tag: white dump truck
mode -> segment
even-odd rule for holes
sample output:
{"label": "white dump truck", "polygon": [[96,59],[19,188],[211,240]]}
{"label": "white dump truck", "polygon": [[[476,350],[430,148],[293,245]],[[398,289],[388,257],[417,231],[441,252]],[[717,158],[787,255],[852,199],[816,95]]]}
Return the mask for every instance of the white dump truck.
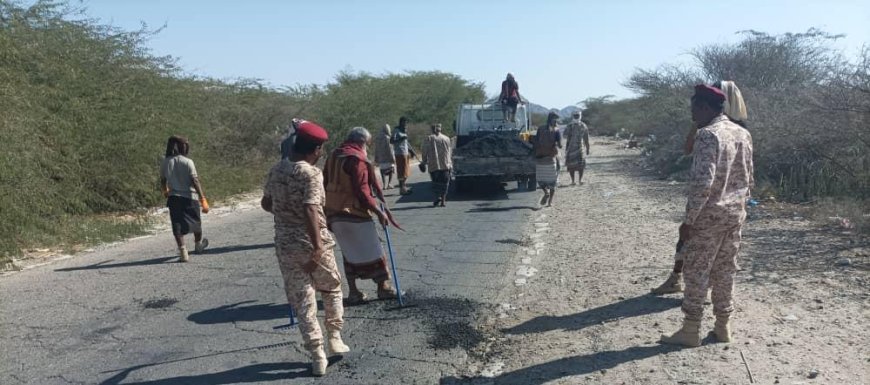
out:
{"label": "white dump truck", "polygon": [[530,129],[530,116],[526,104],[518,105],[515,117],[516,122],[505,121],[502,105],[498,103],[486,104],[463,104],[459,106],[455,126],[456,138],[453,153],[453,163],[456,188],[458,192],[466,192],[479,187],[483,188],[487,185],[498,185],[505,182],[517,181],[519,188],[535,189],[535,166],[532,155],[532,146],[528,139],[533,135]]}

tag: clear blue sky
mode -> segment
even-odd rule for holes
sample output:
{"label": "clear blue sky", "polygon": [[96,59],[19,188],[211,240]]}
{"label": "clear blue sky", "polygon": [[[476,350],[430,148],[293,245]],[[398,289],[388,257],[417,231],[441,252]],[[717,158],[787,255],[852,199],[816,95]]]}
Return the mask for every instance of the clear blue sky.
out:
{"label": "clear blue sky", "polygon": [[522,93],[536,103],[558,109],[589,97],[611,94],[624,98],[632,94],[620,85],[637,68],[651,68],[667,62],[688,62],[687,51],[704,44],[737,41],[736,31],[754,29],[772,33],[802,32],[813,26],[848,36],[837,44],[850,55],[856,54],[864,43],[870,43],[870,0],[788,1],[737,0],[725,1],[515,1],[509,0],[487,1],[346,1],[131,0],[85,0],[89,15],[110,24],[127,29],[139,28],[141,21],[154,28],[167,24],[165,29],[149,43],[155,54],[176,56],[187,72],[221,78],[259,78],[272,85],[325,84],[343,69],[380,73],[413,70],[437,70],[451,72],[486,85],[488,93],[496,93],[507,71],[516,74]]}

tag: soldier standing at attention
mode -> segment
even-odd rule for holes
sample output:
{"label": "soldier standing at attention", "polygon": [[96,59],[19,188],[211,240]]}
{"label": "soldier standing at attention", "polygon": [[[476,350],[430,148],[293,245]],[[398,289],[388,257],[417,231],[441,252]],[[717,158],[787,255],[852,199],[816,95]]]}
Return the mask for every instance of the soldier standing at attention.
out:
{"label": "soldier standing at attention", "polygon": [[733,285],[737,265],[736,259],[740,246],[742,226],[746,217],[745,205],[754,182],[753,171],[753,153],[751,136],[747,130],[730,120],[724,113],[725,94],[719,89],[704,85],[697,85],[691,101],[692,119],[699,128],[694,143],[694,154],[685,219],[679,230],[681,239],[685,242],[683,274],[685,282],[685,291],[682,307],[684,319],[682,328],[670,336],[662,336],[661,342],[689,346],[701,346],[700,327],[707,287],[712,289],[713,310],[716,320],[713,332],[719,342],[731,342],[730,316],[733,311]]}
{"label": "soldier standing at attention", "polygon": [[340,335],[343,325],[343,309],[340,273],[335,260],[334,250],[335,242],[328,230],[323,208],[325,201],[325,195],[322,172],[315,165],[323,153],[322,145],[328,138],[326,131],[314,123],[294,119],[293,124],[296,129],[290,158],[282,160],[270,170],[261,204],[264,210],[274,214],[276,253],[283,279],[288,302],[296,309],[305,348],[310,352],[312,361],[312,373],[317,376],[324,376],[327,365],[322,333],[316,316],[317,306],[315,291],[320,291],[323,302],[329,351],[334,354],[348,352],[349,348],[343,342]]}

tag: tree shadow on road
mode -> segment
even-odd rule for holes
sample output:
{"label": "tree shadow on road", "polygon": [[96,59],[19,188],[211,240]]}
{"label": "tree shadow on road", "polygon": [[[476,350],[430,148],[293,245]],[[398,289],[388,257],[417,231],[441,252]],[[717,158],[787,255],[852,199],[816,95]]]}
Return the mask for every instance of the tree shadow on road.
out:
{"label": "tree shadow on road", "polygon": [[[261,304],[242,306],[256,301],[250,300],[206,310],[194,313],[188,316],[186,320],[199,324],[214,324],[240,322],[246,322],[263,321],[279,319],[289,319],[289,313],[290,307],[286,304]],[[318,309],[322,308],[322,304],[318,300]]]}
{"label": "tree shadow on road", "polygon": [[537,333],[560,329],[562,330],[575,331],[594,325],[625,318],[661,312],[677,307],[681,305],[681,299],[648,295],[644,295],[591,309],[571,315],[563,316],[540,316],[519,325],[503,330],[508,334],[522,334]]}
{"label": "tree shadow on road", "polygon": [[229,246],[225,246],[214,248],[209,248],[204,250],[203,254],[207,255],[218,254],[230,253],[234,252],[254,250],[270,248],[274,248],[276,244],[272,243],[262,243],[264,244],[243,245]]}
{"label": "tree shadow on road", "polygon": [[467,213],[490,212],[498,212],[520,210],[529,210],[536,211],[541,209],[541,207],[527,206],[503,206],[501,207],[483,207],[473,208],[466,211]]}
{"label": "tree shadow on road", "polygon": [[[448,194],[447,200],[448,206],[451,201],[455,202],[472,201],[491,201],[510,200],[509,192],[499,184],[489,186],[482,186],[470,192],[464,193],[459,193],[452,191]],[[407,186],[413,190],[412,194],[402,196],[395,202],[400,204],[429,202],[430,206],[435,199],[435,195],[431,190],[431,182],[418,182],[416,183],[411,183]]]}
{"label": "tree shadow on road", "polygon": [[[124,385],[210,385],[246,383],[253,383],[284,380],[310,376],[309,364],[281,362],[282,363],[268,363],[256,364],[215,373],[211,373],[199,375],[183,376],[137,382],[125,382]],[[151,365],[140,365],[123,371],[109,379],[104,381],[99,385],[119,385],[131,372]]]}
{"label": "tree shadow on road", "polygon": [[588,374],[615,367],[625,363],[644,359],[680,350],[683,347],[668,345],[655,345],[651,346],[641,346],[615,351],[604,351],[582,356],[568,357],[504,373],[494,378],[463,378],[449,377],[441,379],[440,384],[445,385],[489,383],[487,384],[515,384],[534,385],[546,383],[564,377]]}
{"label": "tree shadow on road", "polygon": [[[89,265],[56,269],[55,272],[67,272],[87,270],[144,266],[158,265],[179,260],[177,255],[163,257],[125,262],[111,263],[115,260],[108,260]],[[202,253],[193,255],[194,259],[198,255],[212,255],[243,251],[254,250],[275,247],[274,243],[264,243],[264,244],[229,246],[207,249]]]}
{"label": "tree shadow on road", "polygon": [[162,257],[145,260],[140,260],[127,262],[111,263],[114,260],[109,260],[100,262],[90,265],[57,269],[53,270],[57,272],[68,272],[86,270],[92,270],[113,268],[144,266],[164,264],[173,260],[178,260],[178,256],[173,255],[173,256]]}

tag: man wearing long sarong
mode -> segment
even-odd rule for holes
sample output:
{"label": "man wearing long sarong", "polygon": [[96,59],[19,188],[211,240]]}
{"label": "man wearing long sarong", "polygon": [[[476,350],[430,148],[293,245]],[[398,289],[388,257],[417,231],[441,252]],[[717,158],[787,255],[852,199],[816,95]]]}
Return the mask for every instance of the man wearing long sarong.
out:
{"label": "man wearing long sarong", "polygon": [[389,124],[385,124],[380,134],[376,136],[374,140],[375,144],[375,161],[380,171],[382,185],[386,189],[392,189],[392,180],[396,167],[396,160],[393,146],[390,142],[391,138],[391,128]]}
{"label": "man wearing long sarong", "polygon": [[551,206],[555,193],[556,186],[558,182],[558,173],[559,169],[557,157],[561,146],[561,135],[557,128],[556,128],[559,116],[553,112],[549,112],[547,124],[538,128],[534,141],[534,148],[536,167],[536,179],[544,194],[540,201],[541,205]]}
{"label": "man wearing long sarong", "polygon": [[442,128],[441,124],[432,125],[432,134],[426,140],[423,147],[421,159],[421,169],[428,168],[432,182],[432,187],[433,191],[436,196],[433,206],[438,206],[445,207],[446,196],[448,191],[450,178],[452,167],[452,159],[451,140],[447,136],[442,134]]}
{"label": "man wearing long sarong", "polygon": [[325,315],[325,324],[329,349],[332,354],[349,352],[349,348],[343,342],[340,335],[343,325],[343,309],[340,272],[337,267],[333,250],[335,243],[327,228],[323,207],[325,199],[322,172],[314,166],[322,154],[322,145],[328,138],[325,130],[311,122],[294,119],[295,135],[291,140],[293,149],[289,159],[283,159],[270,170],[261,204],[264,209],[274,215],[276,253],[283,279],[288,302],[296,311],[305,349],[311,354],[313,375],[324,376],[327,365],[322,333],[316,316],[317,306],[315,290],[321,293]]}
{"label": "man wearing long sarong", "polygon": [[[724,113],[733,122],[744,128],[748,128],[745,121],[748,117],[746,106],[741,93],[735,82],[731,81],[720,81],[714,84],[714,87],[722,91],[726,98],[724,108]],[[674,263],[672,271],[664,283],[657,287],[651,290],[652,293],[658,295],[682,292],[684,288],[682,270],[683,272],[684,254],[683,249],[684,241],[680,238],[676,245],[676,251],[674,255]],[[695,125],[688,133],[684,146],[684,155],[688,156],[692,155],[695,138],[699,128]]]}
{"label": "man wearing long sarong", "polygon": [[416,155],[410,144],[406,126],[408,122],[407,117],[401,117],[398,124],[393,133],[390,143],[394,145],[394,150],[396,165],[396,172],[400,190],[400,195],[409,195],[412,191],[406,185],[407,180],[410,176],[411,172],[411,158]]}
{"label": "man wearing long sarong", "polygon": [[694,154],[685,219],[680,228],[680,238],[685,242],[683,246],[685,291],[682,309],[685,315],[682,328],[672,335],[662,337],[662,343],[690,346],[701,346],[700,326],[703,316],[704,301],[708,286],[712,292],[713,311],[716,318],[713,333],[719,342],[731,342],[730,316],[733,311],[733,287],[737,264],[736,259],[740,247],[742,227],[746,217],[745,206],[753,183],[752,139],[748,131],[730,120],[724,112],[725,95],[720,89],[704,85],[697,85],[692,100],[692,118],[699,128],[694,141]]}
{"label": "man wearing long sarong", "polygon": [[[357,288],[356,279],[372,279],[377,285],[377,295],[379,299],[396,298],[396,292],[389,283],[390,275],[386,265],[386,256],[377,231],[377,225],[386,226],[393,222],[390,212],[384,207],[383,211],[373,195],[377,195],[383,203],[383,195],[372,164],[368,161],[366,147],[371,140],[371,134],[363,127],[355,127],[350,132],[346,140],[328,158],[324,169],[326,196],[326,204],[325,209],[329,225],[341,248],[349,290],[348,304],[358,304],[366,301],[366,296]],[[379,224],[374,223],[372,215],[377,215]]]}
{"label": "man wearing long sarong", "polygon": [[[584,144],[587,156],[590,152],[589,135],[587,125],[581,121],[581,111],[576,111],[572,113],[572,120],[564,130],[563,135],[566,141],[565,148],[565,164],[571,178],[571,185],[582,184],[586,161],[583,151]],[[575,183],[575,172],[579,173]]]}

